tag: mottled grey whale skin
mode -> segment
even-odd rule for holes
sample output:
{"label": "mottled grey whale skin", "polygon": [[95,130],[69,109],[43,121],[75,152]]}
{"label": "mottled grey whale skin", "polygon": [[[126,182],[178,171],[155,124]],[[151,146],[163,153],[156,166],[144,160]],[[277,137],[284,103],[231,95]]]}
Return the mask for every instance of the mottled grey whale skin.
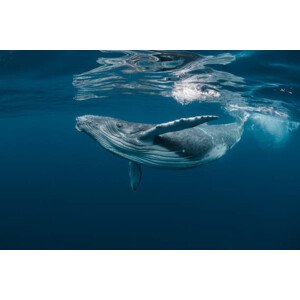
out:
{"label": "mottled grey whale skin", "polygon": [[219,118],[215,116],[199,116],[188,118],[184,118],[169,122],[160,124],[152,124],[134,123],[109,117],[99,116],[87,115],[76,118],[76,128],[80,131],[84,132],[97,141],[105,149],[130,161],[130,170],[131,186],[134,191],[137,187],[141,179],[141,165],[153,167],[173,169],[183,169],[196,167],[202,164],[210,162],[221,157],[240,140],[243,130],[243,123],[235,123],[216,125],[207,125],[206,122]]}

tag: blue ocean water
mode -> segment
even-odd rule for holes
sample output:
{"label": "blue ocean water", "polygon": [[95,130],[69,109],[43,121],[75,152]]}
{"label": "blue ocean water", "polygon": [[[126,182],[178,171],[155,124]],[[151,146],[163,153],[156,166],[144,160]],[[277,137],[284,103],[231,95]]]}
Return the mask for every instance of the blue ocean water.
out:
{"label": "blue ocean water", "polygon": [[[0,51],[0,120],[1,136],[0,161],[0,249],[300,249],[300,127],[300,51]],[[128,162],[107,152],[89,138],[75,129],[75,118],[86,114],[103,115],[143,123],[159,123],[190,116],[213,114],[220,116],[219,123],[228,123],[245,114],[249,117],[244,126],[244,133],[239,143],[223,157],[212,163],[198,168],[182,171],[163,170],[144,167],[141,185],[135,193],[130,190]]]}

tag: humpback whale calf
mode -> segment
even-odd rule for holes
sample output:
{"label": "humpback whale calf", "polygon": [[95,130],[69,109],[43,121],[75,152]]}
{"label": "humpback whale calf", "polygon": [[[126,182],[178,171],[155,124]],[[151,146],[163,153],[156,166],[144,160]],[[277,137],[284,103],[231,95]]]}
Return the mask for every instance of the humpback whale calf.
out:
{"label": "humpback whale calf", "polygon": [[243,130],[243,122],[223,124],[211,125],[205,123],[211,121],[218,119],[218,117],[211,115],[183,118],[169,122],[158,124],[147,124],[130,122],[110,117],[103,116],[85,115],[76,118],[76,128],[80,131],[84,132],[90,136],[100,144],[105,149],[117,155],[129,160],[129,171],[131,188],[135,192],[141,180],[142,172],[141,164],[152,167],[175,169],[183,169],[195,167],[212,161],[221,157],[240,140]]}

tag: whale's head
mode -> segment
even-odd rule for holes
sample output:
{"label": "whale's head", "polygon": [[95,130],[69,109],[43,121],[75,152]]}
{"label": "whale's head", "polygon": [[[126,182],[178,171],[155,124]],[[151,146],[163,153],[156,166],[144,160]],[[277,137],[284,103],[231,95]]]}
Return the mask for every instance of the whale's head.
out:
{"label": "whale's head", "polygon": [[97,141],[105,148],[110,151],[120,155],[128,154],[133,151],[137,150],[141,144],[140,140],[138,139],[139,133],[145,130],[146,125],[137,123],[133,123],[117,119],[110,117],[102,116],[84,115],[76,118],[76,129],[87,134]]}

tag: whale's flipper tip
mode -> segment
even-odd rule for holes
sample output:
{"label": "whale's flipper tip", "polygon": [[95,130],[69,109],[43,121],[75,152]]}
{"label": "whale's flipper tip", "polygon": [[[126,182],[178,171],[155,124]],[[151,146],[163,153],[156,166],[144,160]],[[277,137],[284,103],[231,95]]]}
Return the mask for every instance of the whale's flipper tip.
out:
{"label": "whale's flipper tip", "polygon": [[130,183],[132,191],[136,191],[141,181],[142,174],[142,170],[141,165],[135,162],[131,161],[129,163],[129,169]]}

